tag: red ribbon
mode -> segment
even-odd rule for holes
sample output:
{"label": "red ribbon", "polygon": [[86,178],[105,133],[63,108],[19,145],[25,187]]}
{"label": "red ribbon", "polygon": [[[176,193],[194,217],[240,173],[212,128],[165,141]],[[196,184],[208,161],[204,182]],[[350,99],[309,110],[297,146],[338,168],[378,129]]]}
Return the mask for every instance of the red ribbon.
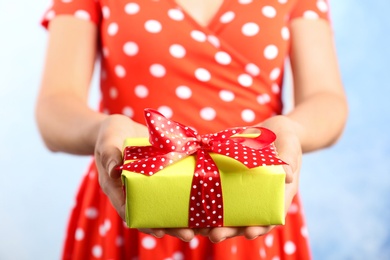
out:
{"label": "red ribbon", "polygon": [[170,165],[191,155],[196,155],[196,162],[190,195],[188,228],[217,227],[223,226],[223,211],[222,188],[219,171],[209,153],[211,152],[230,157],[242,163],[249,168],[263,166],[286,164],[277,157],[272,144],[276,140],[276,135],[268,129],[260,127],[251,127],[262,133],[254,138],[233,136],[243,132],[249,128],[244,127],[234,128],[211,134],[200,135],[193,129],[189,127],[168,119],[158,112],[151,109],[145,109],[145,117],[150,136],[149,141],[152,146],[130,146],[125,148],[124,160],[135,160],[118,167],[126,170],[150,176]]}

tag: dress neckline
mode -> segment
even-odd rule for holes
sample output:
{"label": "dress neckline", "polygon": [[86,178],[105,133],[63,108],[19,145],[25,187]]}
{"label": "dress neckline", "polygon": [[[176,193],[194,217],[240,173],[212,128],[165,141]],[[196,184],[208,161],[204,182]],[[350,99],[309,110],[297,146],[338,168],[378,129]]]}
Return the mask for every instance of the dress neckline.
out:
{"label": "dress neckline", "polygon": [[181,5],[174,0],[168,0],[174,7],[180,9],[185,15],[186,19],[187,19],[192,23],[198,27],[204,29],[210,30],[217,21],[218,23],[218,19],[225,11],[226,7],[230,2],[232,0],[224,0],[217,10],[212,16],[210,20],[207,24],[208,25],[203,25],[201,24],[193,18],[193,16],[186,11]]}

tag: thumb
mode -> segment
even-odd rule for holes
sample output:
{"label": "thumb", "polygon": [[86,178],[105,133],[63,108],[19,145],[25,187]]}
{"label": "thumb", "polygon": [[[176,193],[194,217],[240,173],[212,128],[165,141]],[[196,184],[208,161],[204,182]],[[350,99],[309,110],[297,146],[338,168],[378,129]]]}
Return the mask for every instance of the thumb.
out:
{"label": "thumb", "polygon": [[117,147],[111,146],[112,147],[107,147],[101,150],[101,152],[97,152],[97,158],[100,158],[100,162],[102,167],[110,177],[116,179],[120,177],[120,173],[121,171],[116,169],[117,166],[121,165],[122,161],[122,153]]}
{"label": "thumb", "polygon": [[119,178],[121,174],[121,170],[120,170],[116,168],[122,164],[122,153],[118,148],[114,147],[113,148],[110,156],[111,158],[112,159],[108,161],[107,166],[107,172],[110,177],[115,179]]}
{"label": "thumb", "polygon": [[280,135],[275,143],[276,149],[277,147],[278,157],[288,164],[282,166],[286,174],[286,183],[292,183],[294,180],[294,176],[298,173],[302,154],[301,151],[301,147],[298,139],[293,135]]}

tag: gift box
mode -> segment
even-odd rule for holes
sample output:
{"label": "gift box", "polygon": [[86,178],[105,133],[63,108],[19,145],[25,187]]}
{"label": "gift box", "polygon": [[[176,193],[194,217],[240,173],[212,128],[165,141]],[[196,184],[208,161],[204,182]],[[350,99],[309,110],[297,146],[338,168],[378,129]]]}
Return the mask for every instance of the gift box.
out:
{"label": "gift box", "polygon": [[275,138],[274,134],[267,129],[259,128],[260,134],[239,134],[247,128],[238,128],[230,129],[217,133],[205,135],[198,135],[196,131],[179,123],[166,119],[157,111],[146,109],[145,115],[150,134],[150,138],[129,138],[124,141],[124,163],[121,167],[123,184],[126,197],[126,222],[129,228],[177,228],[188,227],[192,228],[230,226],[263,226],[284,224],[285,215],[284,208],[284,196],[285,174],[282,166],[284,162],[277,158],[272,144]]}

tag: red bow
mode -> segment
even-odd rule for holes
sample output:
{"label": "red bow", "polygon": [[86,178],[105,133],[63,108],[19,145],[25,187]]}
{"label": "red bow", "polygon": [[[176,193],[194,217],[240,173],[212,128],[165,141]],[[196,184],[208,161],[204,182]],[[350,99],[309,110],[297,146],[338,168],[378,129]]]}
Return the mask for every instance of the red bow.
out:
{"label": "red bow", "polygon": [[[118,167],[126,170],[146,175],[152,175],[175,162],[183,159],[188,156],[196,154],[196,164],[192,184],[189,207],[189,220],[188,227],[193,228],[223,226],[223,211],[222,188],[218,169],[209,153],[211,152],[230,157],[242,163],[249,168],[271,165],[280,165],[285,163],[277,157],[272,145],[277,136],[272,131],[261,127],[251,127],[262,132],[259,136],[252,138],[234,136],[248,129],[247,127],[233,128],[212,134],[199,135],[194,129],[168,119],[158,112],[151,109],[145,109],[145,116],[150,135],[149,140],[151,146],[134,147],[136,146],[125,147],[124,160],[136,160]],[[242,143],[249,143],[251,147]]]}

